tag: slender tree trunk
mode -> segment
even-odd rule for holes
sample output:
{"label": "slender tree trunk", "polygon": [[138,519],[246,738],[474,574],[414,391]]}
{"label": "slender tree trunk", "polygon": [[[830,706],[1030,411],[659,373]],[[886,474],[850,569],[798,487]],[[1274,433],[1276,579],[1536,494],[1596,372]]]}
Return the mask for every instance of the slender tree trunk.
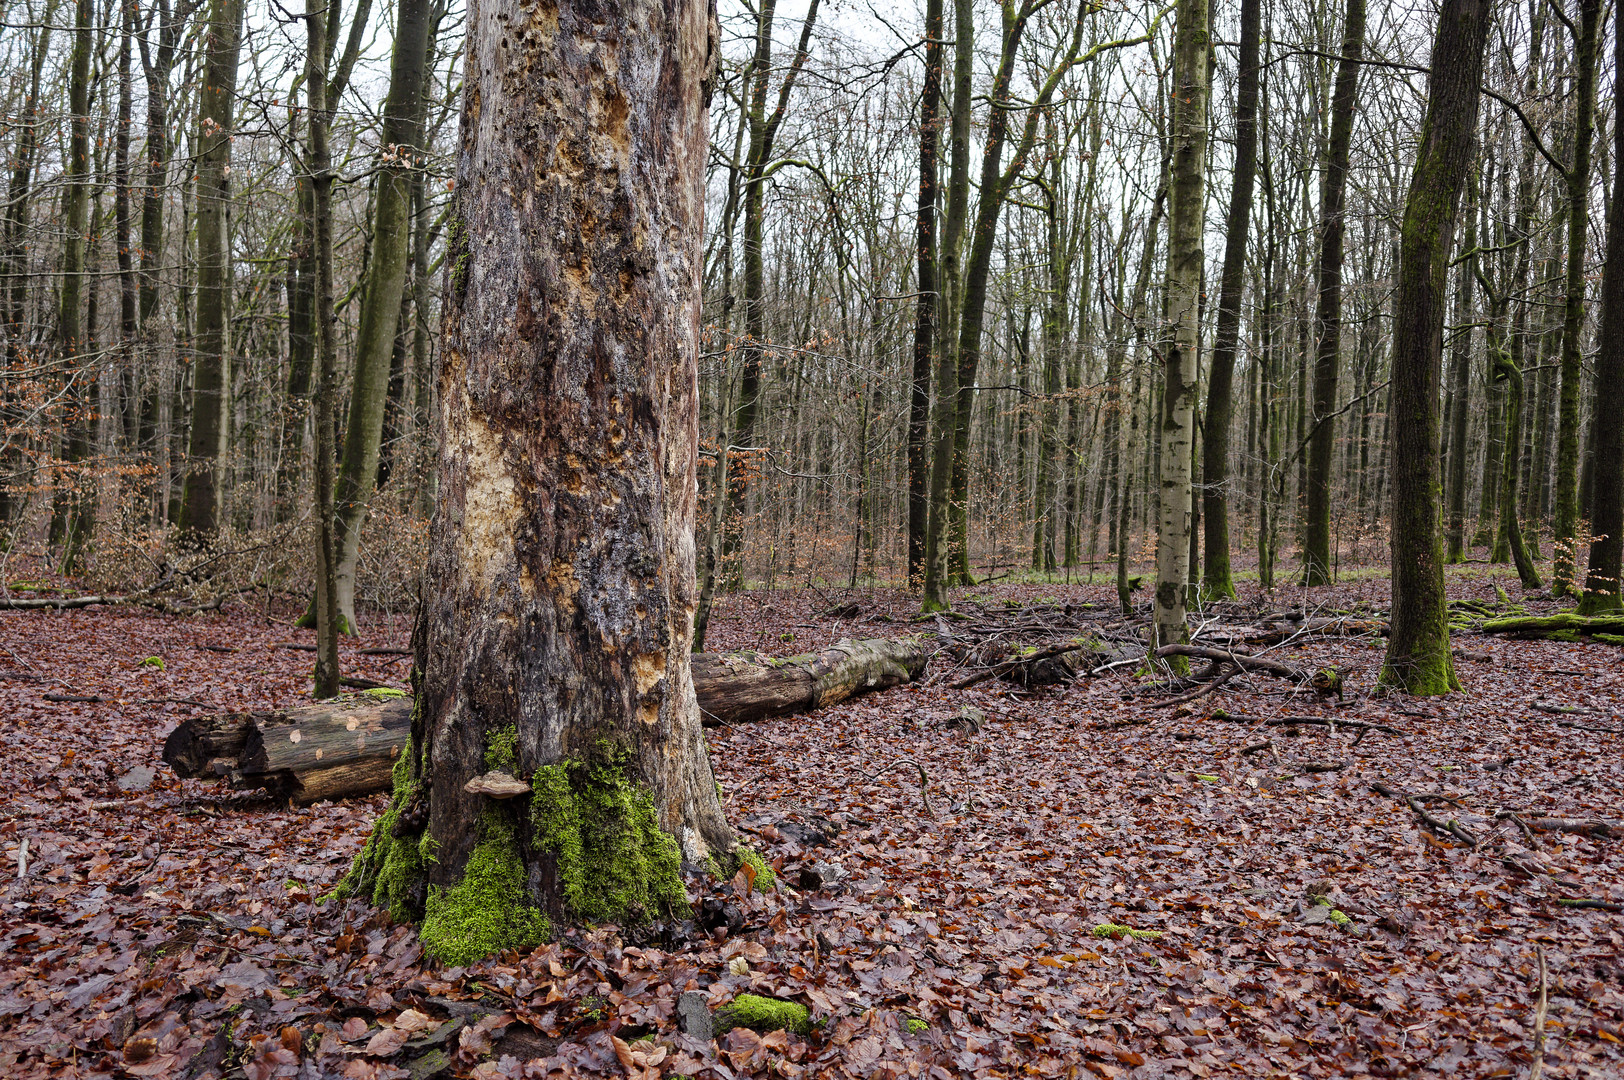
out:
{"label": "slender tree trunk", "polygon": [[1205,560],[1203,587],[1210,597],[1231,597],[1235,595],[1230,563],[1229,498],[1235,486],[1230,475],[1229,452],[1233,410],[1233,375],[1245,285],[1246,253],[1256,170],[1261,0],[1243,0],[1241,7],[1235,123],[1235,154],[1214,345],[1212,353],[1202,451]]}
{"label": "slender tree trunk", "polygon": [[[468,58],[440,416],[442,476],[416,646],[420,708],[397,775],[393,802],[343,888],[419,921],[425,951],[446,964],[464,964],[501,949],[536,945],[564,920],[633,925],[686,908],[679,862],[731,871],[737,862],[702,740],[688,657],[693,601],[694,472],[708,70],[716,37],[704,4],[630,0],[613,9],[560,3],[557,33],[511,38],[530,10],[510,0],[470,9]],[[488,794],[498,772],[529,786],[526,797],[501,800]],[[615,254],[635,242],[641,261],[630,274]]]}
{"label": "slender tree trunk", "polygon": [[[1615,172],[1608,218],[1595,389],[1596,430],[1592,533],[1584,591],[1579,601],[1579,613],[1589,615],[1624,608],[1621,580],[1624,575],[1624,473],[1624,126],[1615,110],[1613,167]],[[1624,22],[1615,11],[1614,72],[1624,71]]]}
{"label": "slender tree trunk", "polygon": [[1586,280],[1584,271],[1588,237],[1592,136],[1594,127],[1597,41],[1602,7],[1601,0],[1579,0],[1580,18],[1574,41],[1577,73],[1575,82],[1576,104],[1573,163],[1567,174],[1568,214],[1568,244],[1566,274],[1566,301],[1562,343],[1553,540],[1554,558],[1552,592],[1559,596],[1575,595],[1579,513],[1578,490],[1582,340]]}
{"label": "slender tree trunk", "polygon": [[196,226],[198,250],[197,308],[188,463],[178,524],[184,542],[197,547],[210,543],[218,531],[220,514],[219,470],[226,443],[231,378],[230,293],[230,166],[243,9],[241,0],[210,0],[204,80],[199,103]]}
{"label": "slender tree trunk", "polygon": [[382,151],[372,227],[372,239],[356,341],[349,415],[345,426],[343,456],[337,480],[336,511],[337,564],[334,571],[339,633],[355,633],[355,586],[361,534],[376,477],[391,365],[408,267],[413,174],[427,162],[418,115],[425,84],[430,23],[430,0],[399,0],[390,84],[383,110]]}
{"label": "slender tree trunk", "polygon": [[923,583],[928,510],[928,449],[931,371],[936,359],[941,302],[937,247],[936,208],[938,193],[939,120],[943,61],[943,0],[927,0],[925,71],[920,107],[919,189],[917,219],[917,300],[907,444],[908,477],[907,580],[911,585]]}
{"label": "slender tree trunk", "polygon": [[138,330],[137,290],[133,257],[130,148],[133,105],[132,47],[135,21],[135,0],[120,0],[120,33],[117,112],[113,134],[114,236],[115,258],[118,271],[119,303],[118,349],[120,385],[119,442],[126,448],[137,445],[139,437],[140,373],[136,366],[135,347]]}
{"label": "slender tree trunk", "polygon": [[[1467,435],[1469,422],[1470,374],[1473,333],[1472,318],[1472,297],[1475,286],[1476,254],[1469,254],[1458,271],[1450,379],[1450,420],[1448,454],[1448,499],[1449,503],[1447,564],[1457,564],[1465,562],[1465,514],[1468,461]],[[1462,213],[1466,226],[1460,246],[1466,252],[1474,252],[1477,244],[1476,180],[1472,177],[1466,184],[1467,203]]]}
{"label": "slender tree trunk", "polygon": [[1380,683],[1413,694],[1442,694],[1459,687],[1452,664],[1439,515],[1441,490],[1437,454],[1439,428],[1438,401],[1446,288],[1457,210],[1473,156],[1483,60],[1491,16],[1488,0],[1443,0],[1432,57],[1428,102],[1403,220],[1394,323],[1394,373],[1391,400],[1393,443],[1390,458],[1393,524],[1391,538],[1392,598],[1391,634]]}
{"label": "slender tree trunk", "polygon": [[1305,585],[1323,585],[1330,581],[1330,488],[1334,443],[1334,420],[1339,376],[1342,321],[1342,295],[1347,181],[1360,61],[1362,57],[1366,17],[1365,0],[1347,0],[1341,56],[1332,99],[1330,135],[1321,201],[1321,248],[1316,319],[1318,338],[1313,387],[1313,426],[1308,458],[1303,563]]}
{"label": "slender tree trunk", "polygon": [[1203,221],[1210,71],[1209,10],[1207,0],[1177,0],[1174,54],[1174,92],[1177,103],[1172,119],[1172,159],[1169,184],[1169,228],[1165,299],[1171,336],[1164,358],[1164,388],[1157,426],[1161,449],[1156,591],[1154,598],[1154,642],[1157,647],[1187,641],[1186,602],[1190,576],[1189,554],[1192,509],[1191,466],[1198,357],[1199,305],[1203,260]]}
{"label": "slender tree trunk", "polygon": [[83,362],[87,349],[84,297],[91,162],[89,130],[91,53],[93,48],[95,13],[91,0],[77,0],[73,45],[69,62],[69,140],[63,201],[64,237],[61,284],[58,295],[57,342],[70,384],[68,388],[64,461],[50,539],[62,542],[62,572],[75,573],[86,530],[80,517],[94,502],[83,490],[88,478],[81,477],[74,465],[87,455],[90,441],[87,436],[95,399],[95,366]]}
{"label": "slender tree trunk", "polygon": [[328,33],[326,0],[305,0],[308,45],[306,74],[307,126],[306,167],[310,179],[314,268],[313,315],[318,377],[315,391],[316,421],[315,489],[316,531],[315,605],[317,640],[314,697],[331,698],[338,693],[339,666],[337,640],[340,631],[336,576],[337,542],[335,524],[334,475],[337,371],[332,270],[332,177],[329,134],[332,112],[328,99]]}

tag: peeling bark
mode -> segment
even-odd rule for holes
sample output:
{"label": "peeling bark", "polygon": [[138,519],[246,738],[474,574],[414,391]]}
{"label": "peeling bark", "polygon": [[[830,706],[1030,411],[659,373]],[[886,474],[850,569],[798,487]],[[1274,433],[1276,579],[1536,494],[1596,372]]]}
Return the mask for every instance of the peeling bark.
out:
{"label": "peeling bark", "polygon": [[581,0],[477,0],[470,9],[461,133],[447,264],[446,334],[439,375],[439,487],[416,643],[419,702],[408,765],[395,790],[418,793],[394,826],[402,837],[426,833],[436,857],[420,867],[429,892],[454,890],[493,815],[516,834],[531,905],[557,911],[564,884],[528,818],[466,790],[496,740],[513,732],[513,774],[526,779],[545,767],[607,755],[651,796],[660,828],[675,838],[690,863],[734,850],[706,757],[688,661],[693,612],[697,380],[708,89],[715,45],[714,16],[703,3],[636,0],[608,7]]}

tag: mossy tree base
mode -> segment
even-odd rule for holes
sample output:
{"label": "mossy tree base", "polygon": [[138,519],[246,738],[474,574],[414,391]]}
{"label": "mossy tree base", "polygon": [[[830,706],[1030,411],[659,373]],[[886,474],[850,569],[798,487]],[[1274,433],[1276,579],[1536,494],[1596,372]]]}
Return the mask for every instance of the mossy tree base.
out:
{"label": "mossy tree base", "polygon": [[[681,853],[675,840],[660,829],[650,793],[630,776],[628,755],[606,744],[593,761],[569,760],[542,767],[532,774],[530,799],[491,800],[478,819],[476,840],[457,883],[445,887],[427,881],[439,846],[426,829],[422,793],[409,747],[396,766],[394,798],[334,895],[366,898],[398,920],[418,922],[425,954],[447,965],[465,965],[505,950],[529,948],[549,940],[554,918],[573,923],[643,926],[657,918],[687,915],[687,897],[681,876]],[[515,739],[510,731],[493,737],[485,759],[492,769],[516,768]],[[736,858],[758,866],[758,883],[772,874],[756,855],[740,852]]]}

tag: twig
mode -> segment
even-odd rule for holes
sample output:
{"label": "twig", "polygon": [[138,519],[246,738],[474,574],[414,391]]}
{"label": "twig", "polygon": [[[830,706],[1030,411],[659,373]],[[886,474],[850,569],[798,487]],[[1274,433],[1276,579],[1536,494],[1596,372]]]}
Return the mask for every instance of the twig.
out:
{"label": "twig", "polygon": [[1543,1070],[1545,1046],[1545,1025],[1548,1008],[1548,974],[1546,961],[1542,946],[1536,945],[1536,954],[1540,981],[1534,1028],[1533,1060],[1529,1076],[1530,1080],[1540,1080]]}
{"label": "twig", "polygon": [[1608,901],[1578,898],[1558,898],[1558,903],[1566,907],[1578,909],[1593,909],[1614,912],[1624,911],[1624,904]]}
{"label": "twig", "polygon": [[1472,833],[1463,826],[1452,820],[1446,822],[1430,814],[1421,803],[1421,798],[1430,796],[1397,791],[1378,781],[1372,785],[1372,790],[1387,797],[1402,799],[1424,824],[1436,833],[1450,835],[1476,850],[1480,847],[1481,841]]}
{"label": "twig", "polygon": [[928,791],[928,776],[922,765],[912,758],[899,758],[883,766],[873,774],[863,776],[864,782],[871,782],[892,768],[901,765],[913,765],[918,771],[920,776],[922,800],[927,813],[934,817],[935,813],[930,801]]}
{"label": "twig", "polygon": [[1349,718],[1332,719],[1312,716],[1294,716],[1269,718],[1229,713],[1223,710],[1215,710],[1211,715],[1212,719],[1241,723],[1261,724],[1269,726],[1325,726],[1333,730],[1337,727],[1380,731],[1395,735],[1403,735],[1402,731],[1386,725]]}
{"label": "twig", "polygon": [[1168,708],[1199,699],[1214,692],[1242,671],[1240,665],[1224,662],[1217,677],[1191,691],[1157,704],[1157,708]]}

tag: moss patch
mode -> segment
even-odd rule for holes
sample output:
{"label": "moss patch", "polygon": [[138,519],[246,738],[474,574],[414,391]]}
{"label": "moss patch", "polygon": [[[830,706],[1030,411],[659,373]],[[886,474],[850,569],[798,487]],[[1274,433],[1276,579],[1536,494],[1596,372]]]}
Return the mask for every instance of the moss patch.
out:
{"label": "moss patch", "polygon": [[460,967],[506,949],[532,947],[546,941],[551,930],[545,915],[530,905],[526,890],[526,873],[515,831],[498,810],[488,811],[481,817],[478,841],[469,857],[461,880],[454,887],[430,889],[419,933],[426,953],[443,963]]}
{"label": "moss patch", "polygon": [[405,691],[396,688],[384,687],[373,687],[361,691],[362,695],[377,700],[386,700],[405,696]]}
{"label": "moss patch", "polygon": [[630,925],[645,923],[663,911],[685,911],[688,899],[680,876],[681,853],[674,839],[661,831],[650,794],[627,775],[628,754],[606,750],[596,762],[564,761],[538,769],[531,779],[533,791],[531,807],[532,842],[536,849],[552,853],[565,905],[571,915],[589,923],[614,922]]}
{"label": "moss patch", "polygon": [[518,734],[516,726],[510,724],[507,728],[493,733],[488,738],[484,760],[488,771],[502,771],[514,776],[518,776]]}
{"label": "moss patch", "polygon": [[417,837],[397,837],[401,815],[417,794],[418,783],[412,776],[411,762],[415,753],[414,745],[409,741],[393,768],[393,796],[387,809],[376,821],[371,835],[331,895],[335,898],[367,897],[375,906],[386,909],[396,921],[411,921],[419,915],[419,891],[423,875],[425,854],[432,859],[432,849]]}
{"label": "moss patch", "polygon": [[1103,923],[1095,926],[1092,932],[1094,937],[1118,939],[1127,937],[1137,940],[1155,941],[1162,936],[1162,931],[1138,930],[1121,924]]}
{"label": "moss patch", "polygon": [[730,1004],[719,1009],[715,1015],[715,1030],[718,1036],[737,1027],[744,1027],[760,1032],[787,1030],[804,1036],[811,1032],[810,1014],[806,1007],[795,1002],[749,994],[740,994]]}
{"label": "moss patch", "polygon": [[735,874],[739,866],[749,865],[754,871],[754,891],[765,893],[772,889],[776,881],[776,874],[772,867],[768,865],[760,854],[742,846],[736,849],[736,859]]}

